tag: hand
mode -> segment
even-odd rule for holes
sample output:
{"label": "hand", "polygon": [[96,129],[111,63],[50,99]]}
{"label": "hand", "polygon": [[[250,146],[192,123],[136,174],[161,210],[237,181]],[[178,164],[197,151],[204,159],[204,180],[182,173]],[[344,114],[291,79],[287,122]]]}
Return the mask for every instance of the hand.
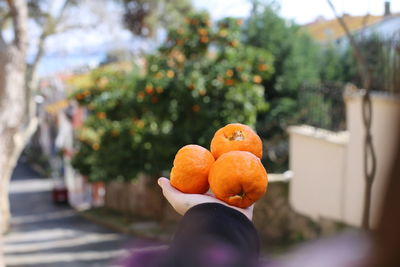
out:
{"label": "hand", "polygon": [[162,189],[163,194],[168,201],[172,206],[179,214],[184,215],[190,208],[199,204],[206,203],[217,203],[222,204],[229,207],[237,210],[242,213],[250,220],[252,219],[254,204],[247,208],[243,209],[236,207],[230,205],[216,198],[210,194],[189,194],[183,193],[171,186],[170,181],[166,178],[162,177],[158,179],[158,183]]}

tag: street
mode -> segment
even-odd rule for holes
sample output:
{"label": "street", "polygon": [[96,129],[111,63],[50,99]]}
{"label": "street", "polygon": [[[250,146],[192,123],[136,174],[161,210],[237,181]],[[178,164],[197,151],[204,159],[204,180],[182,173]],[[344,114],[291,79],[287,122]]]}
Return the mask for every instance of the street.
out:
{"label": "street", "polygon": [[13,174],[10,187],[10,195],[12,218],[12,229],[4,238],[4,249],[6,266],[29,266],[46,267],[55,266],[59,267],[84,266],[112,266],[117,264],[115,261],[127,253],[127,248],[133,241],[132,237],[113,232],[101,226],[92,223],[80,217],[74,210],[67,206],[54,205],[51,198],[52,179],[41,178],[25,164],[19,163]]}

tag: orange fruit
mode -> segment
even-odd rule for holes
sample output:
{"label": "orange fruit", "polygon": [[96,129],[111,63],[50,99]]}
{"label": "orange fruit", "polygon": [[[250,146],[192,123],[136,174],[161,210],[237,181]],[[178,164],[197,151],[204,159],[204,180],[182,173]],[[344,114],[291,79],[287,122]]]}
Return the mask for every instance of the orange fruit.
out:
{"label": "orange fruit", "polygon": [[216,160],[224,153],[231,151],[247,151],[252,153],[256,156],[261,159],[262,157],[262,142],[259,136],[248,126],[243,124],[237,123],[227,125],[216,132],[211,142],[211,152]]}
{"label": "orange fruit", "polygon": [[92,149],[96,151],[99,150],[100,146],[98,143],[94,143],[92,146]]}
{"label": "orange fruit", "polygon": [[197,104],[192,106],[192,110],[195,112],[199,112],[200,110],[200,106]]}
{"label": "orange fruit", "polygon": [[203,43],[207,43],[209,40],[210,39],[206,36],[201,36],[200,41]]}
{"label": "orange fruit", "polygon": [[230,42],[230,45],[233,47],[237,47],[238,45],[238,41],[236,40],[234,40]]}
{"label": "orange fruit", "polygon": [[268,69],[268,65],[264,64],[260,64],[259,66],[258,64],[258,70],[261,71],[266,71]]}
{"label": "orange fruit", "polygon": [[186,145],[179,150],[175,156],[172,169],[170,175],[170,182],[172,186],[184,193],[197,194],[202,194],[208,191],[209,188],[208,179],[209,172],[215,160],[211,153],[206,149],[198,145]]}
{"label": "orange fruit", "polygon": [[139,91],[141,92],[138,92],[137,96],[138,100],[143,100],[145,96],[144,92],[143,91]]}
{"label": "orange fruit", "polygon": [[231,77],[232,77],[234,73],[233,72],[231,69],[228,69],[226,72],[226,76]]}
{"label": "orange fruit", "polygon": [[106,113],[104,112],[97,112],[96,114],[97,118],[101,119],[105,119],[106,117]]}
{"label": "orange fruit", "polygon": [[158,97],[154,96],[151,98],[151,103],[155,104],[158,103]]}
{"label": "orange fruit", "polygon": [[168,70],[167,73],[167,77],[169,78],[173,78],[175,74],[172,70]]}
{"label": "orange fruit", "polygon": [[257,75],[256,74],[253,78],[253,82],[256,83],[261,83],[262,81],[262,80],[261,76]]}
{"label": "orange fruit", "polygon": [[201,28],[197,30],[198,34],[201,35],[206,35],[207,33],[207,29],[203,28]]}
{"label": "orange fruit", "polygon": [[152,86],[146,86],[145,89],[146,93],[150,95],[153,94],[154,90]]}
{"label": "orange fruit", "polygon": [[259,158],[247,151],[231,151],[220,156],[212,166],[209,175],[209,183],[211,189],[217,198],[231,205],[242,208],[246,208],[250,206],[264,195],[266,191],[268,183],[268,178],[267,173]]}
{"label": "orange fruit", "polygon": [[226,80],[225,81],[225,85],[230,86],[234,85],[234,80],[232,79],[228,79]]}

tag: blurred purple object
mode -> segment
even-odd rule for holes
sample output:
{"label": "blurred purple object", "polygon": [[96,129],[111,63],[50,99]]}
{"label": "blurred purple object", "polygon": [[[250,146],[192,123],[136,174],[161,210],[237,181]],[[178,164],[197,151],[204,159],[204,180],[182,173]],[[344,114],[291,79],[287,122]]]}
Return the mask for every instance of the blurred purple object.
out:
{"label": "blurred purple object", "polygon": [[371,245],[372,243],[369,237],[364,233],[360,231],[355,232],[346,232],[337,236],[312,242],[302,245],[291,253],[286,254],[285,256],[275,262],[277,263],[267,266],[276,267],[296,267],[300,266],[315,267],[353,267],[366,266],[366,260],[371,250]]}
{"label": "blurred purple object", "polygon": [[162,246],[152,246],[141,249],[132,249],[132,252],[130,256],[122,261],[122,265],[128,267],[168,267],[172,266],[209,267],[207,266],[220,267],[243,266],[256,267],[260,266],[257,260],[241,253],[236,249],[218,242],[201,242],[194,246],[193,243],[187,245],[188,250],[182,249],[181,251],[182,245],[179,250],[174,248],[166,249]]}

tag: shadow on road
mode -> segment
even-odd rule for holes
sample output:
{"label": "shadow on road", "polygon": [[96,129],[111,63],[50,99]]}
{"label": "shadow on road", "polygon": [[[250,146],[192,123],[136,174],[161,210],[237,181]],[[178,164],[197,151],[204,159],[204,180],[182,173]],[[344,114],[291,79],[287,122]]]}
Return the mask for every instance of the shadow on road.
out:
{"label": "shadow on road", "polygon": [[4,252],[7,266],[42,266],[109,266],[127,252],[127,243],[132,242],[131,238],[112,231],[87,221],[79,216],[74,210],[67,206],[59,206],[52,203],[51,195],[52,183],[51,179],[42,178],[24,163],[19,163],[13,174],[10,187],[10,195],[11,211],[13,215],[11,232],[5,236]]}

